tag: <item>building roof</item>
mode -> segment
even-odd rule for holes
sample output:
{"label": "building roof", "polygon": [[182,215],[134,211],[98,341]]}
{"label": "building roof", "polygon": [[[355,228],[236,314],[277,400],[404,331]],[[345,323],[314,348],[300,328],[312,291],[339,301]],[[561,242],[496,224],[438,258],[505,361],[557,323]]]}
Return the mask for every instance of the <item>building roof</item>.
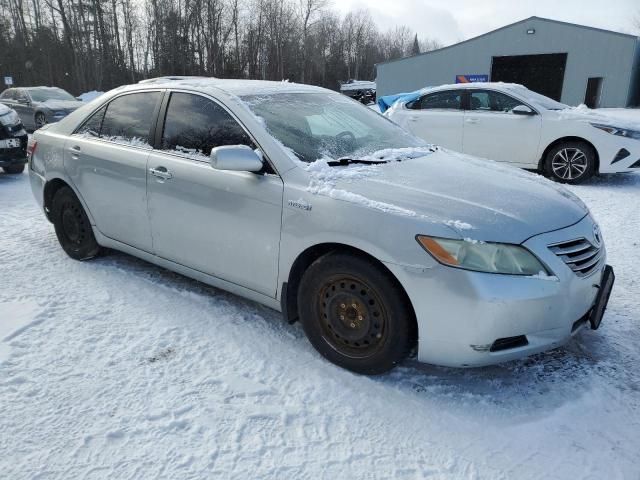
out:
{"label": "building roof", "polygon": [[412,56],[380,62],[375,65],[383,65],[421,56],[427,55],[452,48],[462,44],[468,43],[511,27],[534,20],[574,27],[615,35],[638,40],[639,36],[604,29],[551,19],[536,16],[532,16],[522,20],[512,23],[460,42],[437,49],[425,52]]}

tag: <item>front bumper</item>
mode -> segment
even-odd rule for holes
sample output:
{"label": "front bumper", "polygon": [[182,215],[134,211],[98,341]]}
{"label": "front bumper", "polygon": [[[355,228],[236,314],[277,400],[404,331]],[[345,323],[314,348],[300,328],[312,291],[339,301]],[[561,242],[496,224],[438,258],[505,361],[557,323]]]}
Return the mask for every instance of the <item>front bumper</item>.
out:
{"label": "front bumper", "polygon": [[600,161],[599,173],[606,173],[640,172],[640,140],[618,137],[608,134],[603,134],[613,138],[606,138],[607,141],[600,144],[598,150]]}
{"label": "front bumper", "polygon": [[[531,238],[523,244],[537,255],[555,275],[555,279],[501,275],[468,271],[438,265],[427,269],[386,264],[404,286],[415,310],[419,331],[418,359],[423,362],[445,366],[460,367],[482,366],[519,358],[560,346],[565,343],[586,324],[586,317],[593,305],[598,291],[598,287],[606,262],[606,253],[604,249],[598,266],[587,276],[579,277],[558,257],[548,249],[548,245],[581,237],[591,238],[593,234],[593,222],[588,215],[576,225]],[[493,352],[497,340],[526,336],[526,344],[515,342]]]}

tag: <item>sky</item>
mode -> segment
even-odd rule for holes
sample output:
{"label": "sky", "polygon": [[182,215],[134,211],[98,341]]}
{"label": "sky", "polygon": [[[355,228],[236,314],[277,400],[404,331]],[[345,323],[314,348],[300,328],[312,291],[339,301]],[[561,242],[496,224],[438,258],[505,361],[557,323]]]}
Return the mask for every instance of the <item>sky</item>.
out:
{"label": "sky", "polygon": [[403,24],[411,28],[422,38],[436,38],[446,45],[470,38],[534,15],[559,20],[627,33],[640,34],[640,27],[634,27],[634,19],[640,17],[640,1],[631,0],[474,0],[333,0],[333,6],[342,13],[361,8],[369,8],[374,20],[383,30]]}

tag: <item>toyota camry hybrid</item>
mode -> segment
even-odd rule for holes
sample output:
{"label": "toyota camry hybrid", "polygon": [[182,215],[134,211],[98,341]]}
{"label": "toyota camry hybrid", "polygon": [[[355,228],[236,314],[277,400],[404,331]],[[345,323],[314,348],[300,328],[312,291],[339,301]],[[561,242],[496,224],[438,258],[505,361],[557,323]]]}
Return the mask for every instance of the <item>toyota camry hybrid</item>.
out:
{"label": "toyota camry hybrid", "polygon": [[381,374],[415,352],[419,361],[455,367],[481,366],[525,356],[562,345],[586,325],[598,328],[614,281],[599,227],[584,204],[566,189],[533,174],[448,152],[413,136],[379,114],[342,95],[321,88],[282,82],[176,78],[162,78],[113,90],[62,119],[37,131],[29,144],[29,169],[32,188],[67,255],[80,261],[97,256],[104,247],[119,250],[274,308],[290,322],[299,320],[312,345],[330,361],[358,373]]}

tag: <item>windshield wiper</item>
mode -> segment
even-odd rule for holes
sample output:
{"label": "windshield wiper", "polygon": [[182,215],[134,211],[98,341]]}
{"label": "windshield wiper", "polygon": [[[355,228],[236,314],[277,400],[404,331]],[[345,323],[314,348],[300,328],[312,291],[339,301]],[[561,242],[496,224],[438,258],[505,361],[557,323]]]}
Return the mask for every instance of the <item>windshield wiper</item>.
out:
{"label": "windshield wiper", "polygon": [[378,160],[380,161],[372,160],[374,161],[367,160],[357,159],[346,157],[340,157],[342,158],[326,162],[330,166],[344,166],[354,164],[368,164],[375,165],[379,164],[388,163],[388,160]]}

